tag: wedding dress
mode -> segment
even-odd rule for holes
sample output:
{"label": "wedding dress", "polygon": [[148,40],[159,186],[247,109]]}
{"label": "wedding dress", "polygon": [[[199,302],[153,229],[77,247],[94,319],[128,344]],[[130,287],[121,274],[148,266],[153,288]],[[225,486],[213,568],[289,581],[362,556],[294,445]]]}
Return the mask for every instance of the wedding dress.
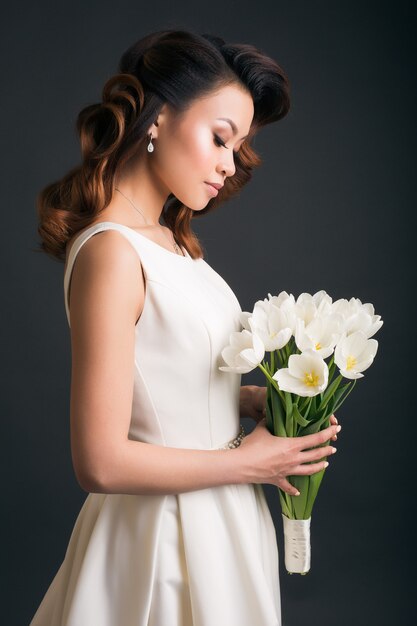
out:
{"label": "wedding dress", "polygon": [[[29,626],[281,626],[281,613],[277,545],[274,525],[261,484],[230,484],[171,495],[138,495],[89,493],[77,517],[63,561]],[[85,229],[73,241],[64,276],[64,293],[67,318],[70,325],[67,297],[71,272],[79,249],[91,236],[108,229],[116,229],[129,241],[140,257],[146,281],[146,291],[143,311],[136,325],[134,386],[129,439],[163,446],[198,449],[217,449],[235,438],[240,428],[239,403],[241,376],[217,369],[222,365],[221,350],[228,344],[230,332],[241,329],[239,318],[241,307],[229,284],[204,260],[171,252],[130,227],[105,220]]]}

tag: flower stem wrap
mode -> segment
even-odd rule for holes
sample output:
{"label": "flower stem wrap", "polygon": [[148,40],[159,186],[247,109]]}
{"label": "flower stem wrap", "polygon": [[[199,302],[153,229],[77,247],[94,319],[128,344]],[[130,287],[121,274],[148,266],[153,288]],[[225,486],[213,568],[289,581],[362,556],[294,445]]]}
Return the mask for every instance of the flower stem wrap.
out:
{"label": "flower stem wrap", "polygon": [[310,570],[311,558],[310,526],[311,518],[304,520],[297,520],[289,519],[284,515],[282,515],[283,520],[285,556],[285,566],[288,573],[292,574],[294,573],[305,574]]}

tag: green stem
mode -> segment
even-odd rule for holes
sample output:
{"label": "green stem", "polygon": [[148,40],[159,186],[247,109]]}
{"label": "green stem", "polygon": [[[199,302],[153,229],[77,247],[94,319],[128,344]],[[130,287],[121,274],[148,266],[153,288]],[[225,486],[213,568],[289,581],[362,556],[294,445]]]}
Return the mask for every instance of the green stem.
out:
{"label": "green stem", "polygon": [[320,410],[325,409],[325,408],[333,395],[337,388],[340,384],[342,380],[342,375],[337,376],[334,381],[333,380],[331,384],[329,384],[326,390],[323,394],[320,394],[321,398],[320,406]]}
{"label": "green stem", "polygon": [[274,380],[268,371],[262,364],[258,364],[258,366],[267,378],[273,387],[276,389],[282,400],[285,404],[285,397],[283,393],[279,388],[277,383],[275,379]]}
{"label": "green stem", "polygon": [[277,359],[280,365],[280,368],[284,367],[283,366],[284,358],[283,360],[282,354],[280,349],[278,349],[275,351],[277,358]]}
{"label": "green stem", "polygon": [[354,387],[356,383],[357,379],[353,379],[352,382],[352,384],[350,388],[341,400],[337,403],[333,409],[333,412],[334,414],[343,403]]}

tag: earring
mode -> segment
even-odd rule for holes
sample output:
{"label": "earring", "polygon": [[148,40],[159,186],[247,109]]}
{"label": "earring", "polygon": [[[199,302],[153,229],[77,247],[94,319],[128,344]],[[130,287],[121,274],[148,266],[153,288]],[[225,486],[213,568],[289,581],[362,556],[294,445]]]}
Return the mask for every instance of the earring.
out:
{"label": "earring", "polygon": [[154,150],[154,145],[152,143],[152,132],[150,135],[150,139],[149,143],[147,147],[148,152],[153,152]]}

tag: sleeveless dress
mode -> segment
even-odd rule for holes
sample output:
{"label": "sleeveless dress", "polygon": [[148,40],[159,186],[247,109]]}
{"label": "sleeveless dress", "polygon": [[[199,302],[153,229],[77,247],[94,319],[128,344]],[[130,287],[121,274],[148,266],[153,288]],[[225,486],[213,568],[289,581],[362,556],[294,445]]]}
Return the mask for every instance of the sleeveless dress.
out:
{"label": "sleeveless dress", "polygon": [[[169,495],[143,495],[88,493],[76,520],[63,561],[45,594],[29,626],[281,626],[281,611],[277,546],[275,529],[262,486],[258,484],[230,484]],[[135,375],[129,439],[170,447],[201,449],[217,449],[236,437],[240,428],[239,401],[241,375],[218,370],[223,363],[220,350],[228,343],[230,332],[241,329],[239,318],[241,308],[235,295],[223,278],[202,258],[196,259],[171,252],[130,227],[112,221],[103,221],[88,227],[73,241],[64,275],[65,308],[69,327],[70,321],[67,297],[71,272],[78,251],[92,235],[108,229],[116,229],[129,241],[139,256],[145,276],[145,303],[135,331]]]}

